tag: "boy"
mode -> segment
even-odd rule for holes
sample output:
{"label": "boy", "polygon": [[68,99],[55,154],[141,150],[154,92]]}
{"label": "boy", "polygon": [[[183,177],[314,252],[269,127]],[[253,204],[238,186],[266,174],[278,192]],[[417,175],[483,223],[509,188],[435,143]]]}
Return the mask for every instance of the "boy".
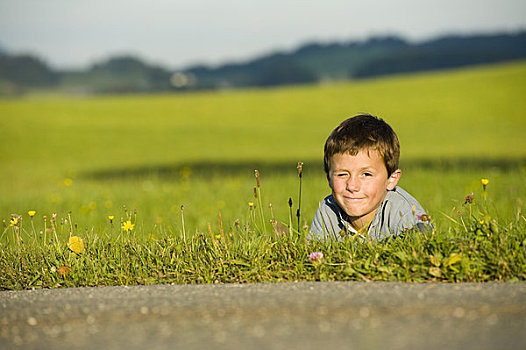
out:
{"label": "boy", "polygon": [[429,218],[417,200],[397,185],[402,173],[398,167],[400,148],[397,136],[391,127],[381,119],[365,113],[343,121],[329,136],[324,146],[324,168],[332,194],[324,199],[316,213],[310,229],[311,234],[314,238],[340,240],[347,236],[353,237],[360,236],[364,238],[368,237],[374,240],[380,240],[401,234],[416,227],[421,230],[431,227],[428,222]]}

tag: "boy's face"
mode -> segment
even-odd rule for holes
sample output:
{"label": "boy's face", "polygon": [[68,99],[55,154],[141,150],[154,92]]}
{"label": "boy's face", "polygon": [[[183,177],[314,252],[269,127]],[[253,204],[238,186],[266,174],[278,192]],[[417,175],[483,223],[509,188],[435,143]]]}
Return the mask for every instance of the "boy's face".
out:
{"label": "boy's face", "polygon": [[385,198],[388,190],[392,190],[397,184],[401,175],[401,171],[397,170],[388,176],[384,162],[376,150],[363,150],[354,156],[347,154],[336,154],[332,156],[330,166],[328,177],[330,186],[334,197],[339,205],[348,215],[354,228],[359,229],[370,222],[373,219],[377,209]]}

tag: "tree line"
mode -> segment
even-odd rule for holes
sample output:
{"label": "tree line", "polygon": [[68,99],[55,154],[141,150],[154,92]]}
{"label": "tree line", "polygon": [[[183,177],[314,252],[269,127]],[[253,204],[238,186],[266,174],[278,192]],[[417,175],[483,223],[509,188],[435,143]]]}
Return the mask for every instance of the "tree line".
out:
{"label": "tree line", "polygon": [[64,71],[53,69],[41,59],[33,55],[12,55],[0,50],[0,94],[18,94],[29,90],[46,88],[85,93],[121,93],[194,90],[251,87],[269,87],[283,85],[313,83],[329,80],[359,79],[383,75],[443,69],[470,65],[522,59],[526,58],[526,32],[462,36],[454,35],[441,37],[420,43],[410,43],[402,38],[391,36],[370,38],[364,41],[352,41],[341,43],[309,43],[289,52],[272,53],[241,63],[226,63],[217,67],[195,65],[176,71],[157,65],[149,64],[135,56],[117,56],[95,63],[86,69],[73,71]]}

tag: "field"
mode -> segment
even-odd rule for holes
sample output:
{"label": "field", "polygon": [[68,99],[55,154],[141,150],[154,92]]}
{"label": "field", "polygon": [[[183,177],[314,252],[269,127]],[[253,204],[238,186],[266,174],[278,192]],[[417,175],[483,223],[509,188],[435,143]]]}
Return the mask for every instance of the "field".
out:
{"label": "field", "polygon": [[[70,234],[104,240],[122,236],[121,221],[132,220],[134,239],[177,239],[197,234],[224,235],[241,227],[243,232],[273,231],[268,220],[273,217],[297,230],[295,214],[298,207],[299,185],[296,167],[299,161],[305,163],[302,181],[300,230],[309,225],[319,202],[329,191],[322,169],[323,144],[330,131],[343,119],[358,113],[367,112],[384,118],[397,132],[401,142],[402,186],[416,197],[432,217],[437,231],[446,234],[454,229],[456,212],[464,207],[464,198],[472,192],[501,227],[521,225],[526,170],[526,102],[523,95],[526,90],[526,62],[515,63],[380,79],[264,90],[256,89],[185,94],[69,97],[41,94],[13,100],[0,100],[1,149],[0,156],[0,215],[5,223],[0,243],[7,250],[21,240],[27,242],[50,238],[51,215],[56,214],[56,241],[66,243]],[[261,178],[260,198],[254,199],[254,169],[259,170]],[[16,233],[10,225],[13,213],[22,216],[23,228]],[[482,191],[481,178],[490,180],[486,191]],[[31,220],[27,213],[33,210],[37,212]],[[289,197],[293,199],[293,209],[288,206]]]}

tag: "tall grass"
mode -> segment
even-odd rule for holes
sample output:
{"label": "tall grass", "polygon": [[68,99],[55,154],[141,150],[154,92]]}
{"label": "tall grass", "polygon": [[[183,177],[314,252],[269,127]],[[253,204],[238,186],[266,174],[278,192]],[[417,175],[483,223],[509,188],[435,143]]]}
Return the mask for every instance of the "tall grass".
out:
{"label": "tall grass", "polygon": [[[49,218],[49,230],[37,231],[31,218],[30,226],[20,217],[13,217],[1,235],[6,243],[1,246],[0,267],[3,273],[0,277],[0,289],[15,289],[169,283],[242,283],[253,282],[361,280],[366,281],[382,280],[415,282],[436,281],[458,282],[509,281],[526,281],[526,219],[519,208],[514,219],[504,222],[492,216],[492,203],[485,188],[467,196],[454,216],[448,217],[450,224],[447,229],[440,227],[428,233],[414,232],[387,242],[358,241],[348,238],[341,242],[311,240],[305,227],[297,231],[292,226],[292,214],[289,218],[290,225],[284,231],[272,224],[269,216],[261,218],[255,213],[261,205],[260,201],[252,205],[246,221],[226,225],[218,214],[217,228],[186,235],[184,230],[158,229],[150,234],[136,234],[137,213],[128,213],[121,223],[103,235],[89,231],[81,233],[76,230],[69,214],[67,218]],[[257,196],[261,199],[262,192],[259,186]],[[316,251],[317,258],[311,258]]]}

